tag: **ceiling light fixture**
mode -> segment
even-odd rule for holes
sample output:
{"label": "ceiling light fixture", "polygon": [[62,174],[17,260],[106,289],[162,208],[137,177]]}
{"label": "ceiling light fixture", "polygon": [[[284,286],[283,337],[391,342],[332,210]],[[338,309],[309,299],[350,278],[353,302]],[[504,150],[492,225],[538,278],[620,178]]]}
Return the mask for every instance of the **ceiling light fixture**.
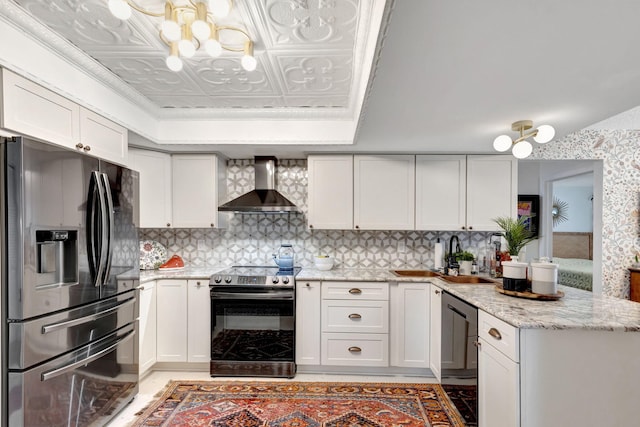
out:
{"label": "ceiling light fixture", "polygon": [[[148,16],[163,18],[160,28],[159,38],[169,47],[169,53],[166,59],[167,68],[178,73],[183,67],[183,62],[181,58],[190,58],[194,56],[199,48],[203,47],[207,54],[212,57],[217,57],[225,50],[233,52],[242,52],[241,65],[247,71],[254,71],[258,65],[253,53],[253,42],[247,32],[237,27],[217,25],[213,18],[221,18],[227,16],[232,8],[232,0],[190,0],[185,4],[176,5],[170,0],[165,1],[164,13],[157,13],[146,10],[139,6],[132,0],[108,0],[108,8],[116,18],[123,20],[129,19],[133,10]],[[234,43],[224,43],[220,41],[220,34],[225,31],[235,33],[245,40],[241,45],[237,44],[238,37],[233,37]]]}
{"label": "ceiling light fixture", "polygon": [[541,125],[536,129],[526,134],[525,132],[533,127],[533,122],[530,120],[522,120],[512,123],[512,130],[520,133],[520,136],[514,140],[509,135],[500,135],[494,139],[493,146],[496,151],[503,152],[507,151],[512,147],[512,154],[519,159],[523,159],[529,156],[533,152],[533,147],[527,139],[531,137],[538,143],[542,144],[551,141],[555,135],[555,129],[549,125]]}

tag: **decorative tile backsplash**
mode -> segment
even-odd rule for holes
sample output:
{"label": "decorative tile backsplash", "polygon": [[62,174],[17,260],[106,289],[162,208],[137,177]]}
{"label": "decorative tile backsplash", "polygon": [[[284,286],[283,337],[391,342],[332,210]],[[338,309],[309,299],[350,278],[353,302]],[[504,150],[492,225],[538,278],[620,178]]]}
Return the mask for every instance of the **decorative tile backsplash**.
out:
{"label": "decorative tile backsplash", "polygon": [[[350,268],[396,268],[421,269],[434,267],[434,245],[438,238],[448,243],[452,232],[402,231],[321,230],[308,230],[306,221],[307,201],[307,171],[306,160],[280,160],[277,169],[277,189],[301,209],[302,213],[278,214],[233,214],[226,229],[141,229],[139,238],[157,241],[167,247],[170,256],[178,253],[188,265],[196,266],[253,265],[274,265],[271,254],[276,253],[281,243],[291,243],[296,253],[296,264],[305,267],[313,266],[313,257],[322,253],[336,258],[336,266]],[[227,179],[229,200],[239,196],[254,188],[253,160],[228,160]],[[461,241],[462,249],[474,251],[483,248],[491,233],[471,232],[455,232]]]}

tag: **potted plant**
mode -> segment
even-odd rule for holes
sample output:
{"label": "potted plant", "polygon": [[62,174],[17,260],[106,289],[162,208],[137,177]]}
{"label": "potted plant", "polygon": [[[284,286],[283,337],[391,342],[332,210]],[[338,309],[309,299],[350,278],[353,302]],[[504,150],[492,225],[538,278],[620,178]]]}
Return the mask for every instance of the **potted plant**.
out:
{"label": "potted plant", "polygon": [[473,261],[475,257],[471,252],[467,251],[462,251],[454,253],[455,260],[459,263],[460,267],[460,274],[467,275],[471,274],[472,261]]}
{"label": "potted plant", "polygon": [[537,238],[528,229],[526,223],[528,217],[522,216],[517,219],[510,217],[497,217],[492,220],[503,230],[500,234],[505,240],[507,244],[506,251],[513,257],[517,257],[521,250],[529,243]]}

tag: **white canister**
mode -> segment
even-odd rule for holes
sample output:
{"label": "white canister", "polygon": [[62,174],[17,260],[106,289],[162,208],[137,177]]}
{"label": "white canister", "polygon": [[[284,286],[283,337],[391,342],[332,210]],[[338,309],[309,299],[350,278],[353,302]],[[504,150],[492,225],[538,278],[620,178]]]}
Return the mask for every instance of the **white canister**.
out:
{"label": "white canister", "polygon": [[513,291],[523,292],[526,291],[527,285],[527,271],[528,265],[527,263],[511,261],[506,261],[502,263],[503,275],[503,289]]}
{"label": "white canister", "polygon": [[558,264],[548,263],[532,263],[532,292],[542,294],[557,294]]}

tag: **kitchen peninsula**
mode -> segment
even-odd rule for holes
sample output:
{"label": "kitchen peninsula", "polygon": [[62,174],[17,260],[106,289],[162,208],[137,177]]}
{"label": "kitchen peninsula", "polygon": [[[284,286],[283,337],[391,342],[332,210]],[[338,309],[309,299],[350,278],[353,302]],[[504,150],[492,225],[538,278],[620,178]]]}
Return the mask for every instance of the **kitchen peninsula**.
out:
{"label": "kitchen peninsula", "polygon": [[[636,386],[640,381],[640,373],[635,367],[635,359],[640,352],[640,304],[616,298],[596,295],[582,290],[560,286],[565,295],[559,301],[540,301],[515,298],[497,293],[493,284],[473,284],[449,283],[439,278],[416,278],[398,277],[385,269],[337,269],[326,271],[304,268],[296,277],[297,292],[308,291],[312,298],[297,296],[297,323],[303,328],[314,327],[318,330],[305,330],[308,339],[317,339],[317,351],[320,351],[321,322],[320,291],[324,287],[344,283],[354,287],[362,287],[367,284],[377,285],[383,290],[388,287],[413,284],[418,290],[422,285],[431,297],[438,294],[433,291],[447,291],[480,309],[479,330],[481,346],[479,353],[479,408],[480,422],[495,427],[499,425],[531,427],[536,426],[594,425],[619,426],[634,425],[636,418],[635,402],[640,398]],[[141,272],[141,284],[159,280],[206,280],[219,269],[211,268],[188,268],[177,272]],[[497,352],[482,339],[493,339],[486,333],[493,327],[500,329],[502,340],[496,344]],[[394,305],[389,303],[389,317],[393,317]],[[492,386],[488,395],[482,384]],[[301,373],[305,368],[304,362],[298,366]],[[389,352],[396,351],[390,346],[386,346]],[[321,362],[314,369],[323,368]],[[430,335],[431,346],[435,342]],[[352,372],[356,369],[345,366]]]}

